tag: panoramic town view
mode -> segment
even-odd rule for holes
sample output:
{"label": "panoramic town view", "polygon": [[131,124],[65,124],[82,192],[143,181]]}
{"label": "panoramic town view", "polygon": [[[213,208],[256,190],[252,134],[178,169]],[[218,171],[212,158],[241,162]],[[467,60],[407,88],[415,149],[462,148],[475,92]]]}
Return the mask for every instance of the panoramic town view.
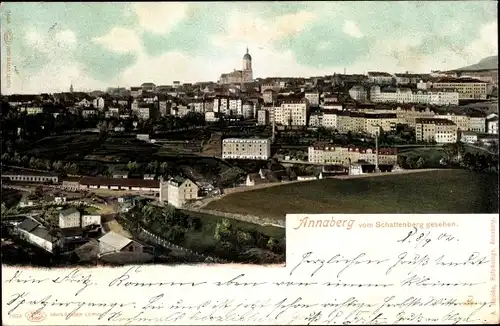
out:
{"label": "panoramic town view", "polygon": [[[286,213],[448,213],[498,213],[498,75],[496,3],[492,2],[393,3],[387,8],[384,3],[197,3],[14,3],[2,4],[1,172],[2,264],[51,267],[138,264],[223,263],[284,264],[286,249]],[[399,25],[399,35],[386,33],[377,20]],[[414,33],[411,43],[401,41]],[[365,6],[373,6],[373,12],[365,13]]]}

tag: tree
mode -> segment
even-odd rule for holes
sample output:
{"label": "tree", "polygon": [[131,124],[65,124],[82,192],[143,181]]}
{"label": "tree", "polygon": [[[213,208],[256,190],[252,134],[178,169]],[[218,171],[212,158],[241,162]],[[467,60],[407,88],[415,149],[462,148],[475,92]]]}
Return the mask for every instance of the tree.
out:
{"label": "tree", "polygon": [[278,246],[278,242],[275,238],[271,237],[270,237],[267,243],[267,248],[272,251],[276,250],[277,244]]}
{"label": "tree", "polygon": [[406,158],[406,164],[408,168],[413,169],[417,166],[416,165],[417,158],[412,156],[410,156]]}
{"label": "tree", "polygon": [[44,167],[46,170],[50,170],[52,167],[52,162],[50,160],[46,159],[43,163],[44,163]]}
{"label": "tree", "polygon": [[214,239],[218,241],[220,241],[226,239],[230,236],[232,232],[231,231],[232,226],[229,220],[227,219],[223,219],[219,222],[217,222],[215,229],[214,235]]}
{"label": "tree", "polygon": [[56,171],[60,171],[64,166],[62,162],[60,161],[54,161],[52,165],[52,168]]}
{"label": "tree", "polygon": [[135,162],[130,161],[127,163],[127,167],[129,171],[133,171],[133,170],[137,169],[137,163]]}
{"label": "tree", "polygon": [[4,162],[8,162],[10,161],[10,157],[9,153],[3,153],[1,157],[1,160]]}
{"label": "tree", "polygon": [[241,245],[245,246],[253,244],[255,241],[250,233],[240,230],[239,229],[236,233],[236,238],[239,245]]}
{"label": "tree", "polygon": [[425,161],[423,157],[419,157],[417,161],[416,162],[416,168],[418,169],[422,169],[424,167],[425,163]]}
{"label": "tree", "polygon": [[407,160],[405,156],[399,155],[397,157],[397,164],[398,164],[400,168],[404,169],[408,168],[408,166],[406,162],[406,160]]}

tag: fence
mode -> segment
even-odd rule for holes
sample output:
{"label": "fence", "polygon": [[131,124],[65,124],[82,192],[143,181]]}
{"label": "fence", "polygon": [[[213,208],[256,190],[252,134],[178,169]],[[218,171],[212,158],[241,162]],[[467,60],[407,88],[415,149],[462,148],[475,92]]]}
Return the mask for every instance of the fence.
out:
{"label": "fence", "polygon": [[151,240],[157,244],[162,246],[167,249],[174,248],[182,251],[190,255],[195,258],[203,260],[205,262],[225,262],[227,261],[217,258],[216,258],[199,253],[193,251],[187,248],[182,247],[174,244],[164,239],[141,227],[140,226],[140,231],[144,234]]}

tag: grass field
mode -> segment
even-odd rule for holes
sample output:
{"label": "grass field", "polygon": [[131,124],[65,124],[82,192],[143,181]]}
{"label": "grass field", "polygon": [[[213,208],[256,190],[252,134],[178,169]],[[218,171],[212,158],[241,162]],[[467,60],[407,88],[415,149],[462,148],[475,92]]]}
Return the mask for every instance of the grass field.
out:
{"label": "grass field", "polygon": [[[199,252],[204,252],[208,246],[215,246],[217,242],[213,238],[217,222],[221,221],[223,218],[216,216],[202,213],[187,211],[183,211],[188,215],[195,217],[199,217],[202,221],[202,229],[198,232],[187,232],[185,242],[184,240],[183,246]],[[234,228],[242,229],[246,231],[254,230],[277,239],[283,239],[285,236],[285,229],[271,226],[266,227],[255,224],[231,219],[231,223]]]}
{"label": "grass field", "polygon": [[346,180],[326,179],[280,186],[232,194],[207,204],[207,209],[236,213],[254,215],[282,220],[287,213],[448,213],[498,213],[498,175],[475,173],[463,170],[441,170],[403,175],[392,175],[369,178],[363,178]]}

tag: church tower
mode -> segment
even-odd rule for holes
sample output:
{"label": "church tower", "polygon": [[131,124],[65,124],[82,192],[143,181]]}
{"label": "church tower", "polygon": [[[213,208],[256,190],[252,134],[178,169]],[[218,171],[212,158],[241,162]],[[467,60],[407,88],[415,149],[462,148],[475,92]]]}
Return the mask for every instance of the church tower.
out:
{"label": "church tower", "polygon": [[243,82],[245,83],[249,83],[253,82],[252,62],[252,58],[249,52],[248,48],[247,47],[246,52],[246,53],[243,57],[243,70],[242,68],[243,74]]}
{"label": "church tower", "polygon": [[70,88],[70,93],[73,93],[74,89],[73,90],[73,86],[71,83]]}

